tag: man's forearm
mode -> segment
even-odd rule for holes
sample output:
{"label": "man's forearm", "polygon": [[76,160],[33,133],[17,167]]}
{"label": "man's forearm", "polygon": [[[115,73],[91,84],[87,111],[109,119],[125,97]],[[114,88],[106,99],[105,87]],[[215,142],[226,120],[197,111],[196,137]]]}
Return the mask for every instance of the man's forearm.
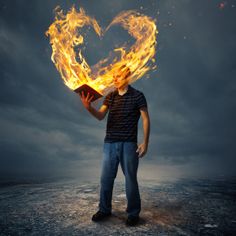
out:
{"label": "man's forearm", "polygon": [[102,120],[105,116],[108,110],[108,106],[107,106],[104,104],[101,106],[99,110],[96,109],[92,107],[91,102],[93,98],[93,96],[90,96],[89,93],[85,97],[83,92],[82,90],[81,99],[82,103],[84,106],[93,116],[99,120]]}
{"label": "man's forearm", "polygon": [[144,142],[147,146],[149,142],[150,130],[150,121],[149,117],[146,117],[143,121],[143,128]]}
{"label": "man's forearm", "polygon": [[104,118],[102,113],[97,110],[91,106],[86,109],[91,113],[89,114],[91,114],[96,118],[99,120],[102,120]]}
{"label": "man's forearm", "polygon": [[141,112],[143,121],[143,134],[144,138],[143,142],[139,145],[138,144],[138,149],[135,151],[139,153],[138,157],[139,156],[141,158],[145,155],[148,149],[149,138],[150,130],[150,121],[149,116],[147,110]]}

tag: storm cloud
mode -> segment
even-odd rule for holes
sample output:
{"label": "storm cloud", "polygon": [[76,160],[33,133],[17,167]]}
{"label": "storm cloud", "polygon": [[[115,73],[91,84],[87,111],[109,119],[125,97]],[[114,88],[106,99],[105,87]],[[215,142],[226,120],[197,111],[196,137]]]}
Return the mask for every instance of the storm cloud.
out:
{"label": "storm cloud", "polygon": [[[137,10],[156,19],[159,34],[158,34],[156,58],[157,68],[132,85],[144,93],[147,98],[151,121],[151,131],[149,152],[140,162],[140,179],[158,179],[165,175],[174,177],[187,176],[203,177],[224,175],[233,177],[235,170],[236,108],[236,31],[234,26],[236,18],[236,8],[233,1],[228,1],[223,10],[218,7],[219,1],[191,0],[130,1],[100,0],[95,2],[90,0],[72,1],[5,1],[1,0],[0,5],[0,75],[1,79],[0,94],[0,178],[4,180],[11,179],[48,177],[52,176],[65,177],[77,177],[83,179],[98,178],[102,156],[102,148],[105,131],[106,121],[100,122],[91,117],[83,107],[78,96],[70,91],[63,83],[58,72],[51,61],[51,47],[45,33],[54,19],[53,9],[59,5],[66,13],[74,3],[76,8],[83,7],[89,15],[94,16],[104,29],[120,11],[132,9]],[[107,55],[114,46],[133,39],[125,31],[117,26],[109,30],[101,41],[92,31],[88,34],[85,55],[91,65]],[[140,121],[139,141],[142,142],[142,129]],[[99,107],[102,101],[94,105]]]}

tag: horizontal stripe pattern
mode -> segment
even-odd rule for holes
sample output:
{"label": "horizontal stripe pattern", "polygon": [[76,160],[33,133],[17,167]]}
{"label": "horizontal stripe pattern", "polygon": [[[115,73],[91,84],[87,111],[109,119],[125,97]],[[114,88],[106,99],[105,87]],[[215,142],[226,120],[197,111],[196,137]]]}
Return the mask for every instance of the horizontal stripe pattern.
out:
{"label": "horizontal stripe pattern", "polygon": [[129,85],[128,90],[123,96],[119,95],[117,90],[109,94],[108,94],[104,100],[103,104],[108,106],[109,110],[106,132],[105,142],[128,141],[133,142],[137,142],[137,135],[138,121],[140,117],[140,108],[147,107],[146,99],[142,92],[135,89]]}

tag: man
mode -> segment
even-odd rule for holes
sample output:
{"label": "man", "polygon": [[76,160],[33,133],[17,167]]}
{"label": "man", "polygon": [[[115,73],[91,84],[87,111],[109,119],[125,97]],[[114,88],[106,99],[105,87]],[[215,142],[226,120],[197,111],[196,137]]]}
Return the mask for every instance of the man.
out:
{"label": "man", "polygon": [[[112,194],[114,182],[116,177],[119,163],[125,176],[125,182],[127,202],[127,206],[126,211],[128,215],[126,222],[127,225],[132,226],[136,225],[139,220],[139,214],[141,210],[141,202],[137,178],[137,173],[139,161],[147,152],[149,139],[150,127],[150,123],[146,100],[143,94],[139,91],[128,85],[128,79],[130,75],[130,71],[127,67],[122,73],[114,77],[114,84],[117,89],[106,96],[100,109],[98,110],[91,106],[91,101],[93,97],[88,94],[85,97],[82,92],[81,99],[83,104],[90,113],[99,120],[103,120],[109,109],[109,113],[107,122],[106,135],[104,143],[104,153],[102,166],[101,181],[100,196],[99,209],[97,213],[93,215],[92,220],[95,221],[100,221],[111,215],[112,205]],[[137,142],[137,137],[138,121],[140,117],[140,113],[142,118],[144,138],[143,142],[138,147]]]}

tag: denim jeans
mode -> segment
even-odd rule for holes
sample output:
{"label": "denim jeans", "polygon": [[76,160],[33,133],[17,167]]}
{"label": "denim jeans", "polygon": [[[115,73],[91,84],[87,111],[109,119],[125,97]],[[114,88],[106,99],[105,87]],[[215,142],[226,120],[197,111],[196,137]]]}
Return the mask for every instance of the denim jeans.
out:
{"label": "denim jeans", "polygon": [[126,211],[128,214],[128,216],[138,216],[141,210],[141,202],[138,184],[137,179],[137,173],[139,161],[138,154],[136,153],[137,147],[137,143],[133,142],[114,142],[112,143],[104,143],[104,153],[102,165],[101,182],[100,195],[99,210],[105,213],[111,213],[112,207],[112,196],[114,181],[117,175],[118,166],[120,162],[122,171],[125,177],[125,186],[126,190],[127,206]]}

